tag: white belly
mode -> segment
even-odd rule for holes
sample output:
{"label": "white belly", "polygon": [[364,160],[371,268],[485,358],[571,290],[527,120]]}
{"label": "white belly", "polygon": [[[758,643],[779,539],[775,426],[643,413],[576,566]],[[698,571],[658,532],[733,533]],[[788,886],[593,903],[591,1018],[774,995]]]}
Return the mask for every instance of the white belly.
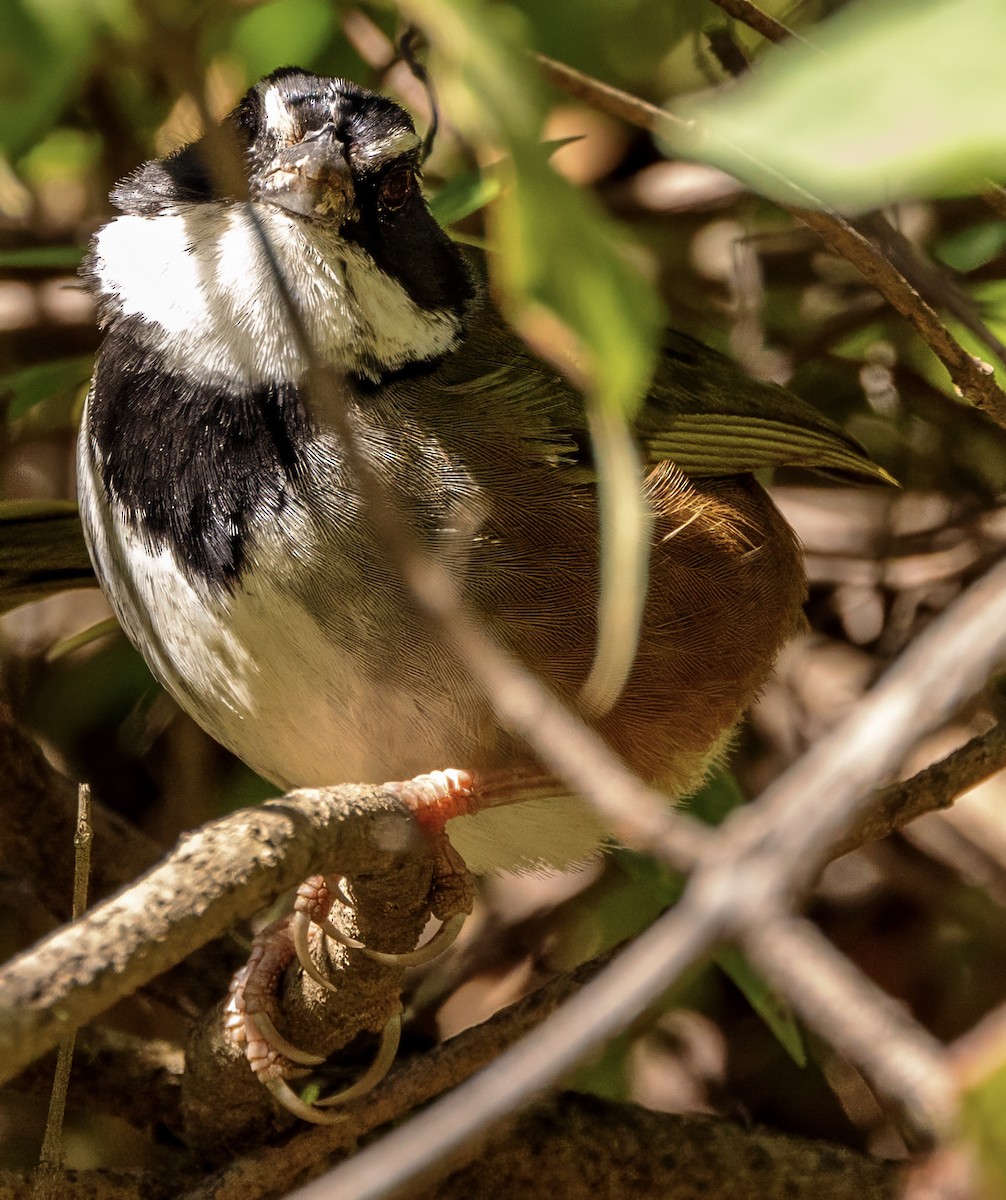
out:
{"label": "white belly", "polygon": [[[146,547],[124,519],[99,500],[92,460],[82,435],[77,474],[81,509],[95,570],[120,623],[162,685],[201,726],[257,772],[282,788],[400,780],[436,769],[480,767],[496,733],[483,701],[448,656],[416,633],[417,645],[404,645],[401,683],[385,671],[375,678],[356,603],[352,634],[347,626],[340,638],[338,616],[329,613],[324,625],[297,603],[279,572],[253,571],[231,592],[191,581],[168,550]],[[594,855],[606,834],[579,798],[559,796],[450,821],[451,840],[473,871],[523,870],[580,863]],[[399,633],[411,619],[368,598],[376,635],[385,622]]]}

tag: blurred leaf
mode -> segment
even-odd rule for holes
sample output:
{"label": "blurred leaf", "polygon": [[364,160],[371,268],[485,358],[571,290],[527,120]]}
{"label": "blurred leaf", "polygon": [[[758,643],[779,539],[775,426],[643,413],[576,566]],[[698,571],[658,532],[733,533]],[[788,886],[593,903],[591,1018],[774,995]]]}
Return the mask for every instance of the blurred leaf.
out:
{"label": "blurred leaf", "polygon": [[1006,222],[999,220],[988,220],[973,224],[940,238],[933,248],[934,257],[958,271],[970,272],[992,260],[1006,247]]}
{"label": "blurred leaf", "polygon": [[719,825],[730,812],[744,803],[745,797],[733,773],[728,768],[720,768],[709,778],[700,791],[688,799],[687,804],[688,811],[700,820],[711,826]]}
{"label": "blurred leaf", "polygon": [[86,247],[70,246],[53,246],[51,247],[37,247],[0,251],[0,269],[39,269],[64,268],[74,270],[78,268],[86,251]]}
{"label": "blurred leaf", "polygon": [[799,1023],[788,1004],[775,993],[755,971],[741,952],[728,946],[715,953],[714,960],[739,989],[795,1063],[802,1068],[807,1065],[807,1055]]}
{"label": "blurred leaf", "polygon": [[70,501],[9,501],[0,501],[0,613],[70,588],[96,586],[76,506]]}
{"label": "blurred leaf", "polygon": [[61,0],[4,0],[0,5],[0,150],[13,160],[19,157],[58,119],[79,77],[87,67],[96,26],[93,3],[65,3]]}
{"label": "blurred leaf", "polygon": [[563,1085],[571,1090],[584,1092],[614,1101],[627,1101],[631,1096],[629,1054],[636,1040],[636,1033],[630,1030],[609,1040],[598,1054],[580,1066]]}
{"label": "blurred leaf", "polygon": [[272,0],[251,9],[243,16],[232,33],[231,49],[243,59],[248,79],[255,79],[281,66],[307,64],[313,60],[319,48],[329,40],[335,28],[336,8],[326,0]]}
{"label": "blurred leaf", "polygon": [[961,1120],[965,1133],[976,1146],[979,1160],[988,1190],[986,1195],[999,1197],[1006,1195],[1006,1067],[1001,1066],[978,1085],[963,1092],[961,1099]]}
{"label": "blurred leaf", "polygon": [[444,184],[430,200],[430,209],[439,223],[444,226],[450,226],[484,207],[499,197],[501,190],[501,182],[497,173],[490,170],[466,172],[456,176]]}
{"label": "blurred leaf", "polygon": [[[502,190],[502,180],[498,171],[490,166],[479,171],[465,172],[454,177],[443,184],[429,202],[431,211],[441,225],[448,226],[483,208],[500,197]],[[541,143],[552,154],[567,145],[583,140],[581,135],[552,139]]]}
{"label": "blurred leaf", "polygon": [[498,166],[505,183],[493,213],[498,254],[490,260],[507,315],[538,352],[584,385],[600,485],[602,559],[597,652],[583,695],[585,706],[603,711],[617,698],[634,656],[646,587],[650,514],[640,492],[640,461],[624,418],[635,412],[652,377],[664,314],[655,292],[626,255],[627,234],[605,214],[594,198],[553,172],[541,141],[546,105],[541,84],[525,51],[526,24],[519,11],[506,4],[487,5],[476,0],[407,0],[401,6],[428,34],[440,59],[434,70],[446,110],[470,138],[488,150],[508,155]]}
{"label": "blurred leaf", "polygon": [[121,632],[121,627],[116,618],[111,617],[95,623],[76,633],[59,641],[49,648],[45,656],[45,662],[51,663],[106,636]]}
{"label": "blurred leaf", "polygon": [[907,196],[954,195],[981,188],[986,179],[1006,176],[1006,73],[1002,68],[1002,48],[1006,43],[1006,7],[1001,0],[893,0],[880,4],[859,0],[813,30],[814,44],[788,44],[768,50],[755,70],[735,86],[677,109],[693,123],[688,131],[668,135],[676,152],[716,164],[765,194],[785,202],[817,206],[818,201],[853,210],[879,206]]}
{"label": "blurred leaf", "polygon": [[12,420],[23,416],[30,408],[51,396],[77,388],[88,380],[93,366],[93,357],[89,355],[56,360],[35,365],[0,378],[0,404],[8,403],[7,417]]}

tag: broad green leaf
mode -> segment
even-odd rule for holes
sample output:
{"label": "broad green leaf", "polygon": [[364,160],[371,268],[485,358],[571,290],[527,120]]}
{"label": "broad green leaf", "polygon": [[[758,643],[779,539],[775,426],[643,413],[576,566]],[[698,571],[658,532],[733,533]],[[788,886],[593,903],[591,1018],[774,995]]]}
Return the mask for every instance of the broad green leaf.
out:
{"label": "broad green leaf", "polygon": [[3,0],[0,4],[0,150],[13,160],[21,155],[58,119],[78,80],[86,68],[96,28],[94,4],[56,0]]}
{"label": "broad green leaf", "polygon": [[676,110],[692,122],[688,131],[668,133],[673,150],[717,165],[764,193],[787,203],[817,206],[821,203],[854,210],[879,206],[907,196],[955,195],[981,188],[987,178],[1006,178],[1006,74],[1001,61],[1006,38],[1006,5],[1000,0],[859,0],[813,30],[813,44],[788,44],[768,50],[750,75],[729,89]]}
{"label": "broad green leaf", "polygon": [[336,8],[327,0],[273,0],[252,8],[243,16],[232,34],[232,48],[241,58],[250,78],[256,78],[282,65],[294,64],[305,65],[313,60],[319,47],[326,43],[334,30]]}
{"label": "broad green leaf", "polygon": [[701,790],[686,801],[689,813],[709,825],[716,826],[722,823],[730,812],[744,803],[745,797],[732,771],[722,768],[709,778]]}
{"label": "broad green leaf", "polygon": [[497,252],[490,263],[507,315],[541,354],[583,384],[594,442],[601,493],[602,575],[598,647],[583,701],[601,711],[616,699],[634,655],[645,590],[650,518],[639,489],[641,468],[625,419],[635,411],[652,376],[663,315],[654,291],[626,255],[627,237],[587,194],[553,172],[541,139],[546,104],[543,88],[525,51],[526,25],[519,11],[506,4],[489,5],[479,0],[408,0],[400,7],[425,30],[437,56],[434,68],[445,112],[473,141],[506,157],[498,166],[504,186],[492,213]]}
{"label": "broad green leaf", "polygon": [[971,224],[939,239],[933,247],[934,257],[957,271],[970,272],[995,258],[1006,246],[1006,222],[995,219]]}
{"label": "broad green leaf", "polygon": [[0,269],[62,269],[77,270],[86,251],[85,247],[71,246],[44,246],[0,251]]}
{"label": "broad green leaf", "polygon": [[93,366],[93,356],[77,356],[38,364],[0,378],[0,405],[7,404],[7,415],[9,419],[19,418],[35,405],[53,396],[79,387],[88,380]]}
{"label": "broad green leaf", "polygon": [[[465,172],[449,180],[440,187],[429,201],[431,211],[441,225],[448,226],[481,209],[499,198],[502,190],[502,180],[498,171],[489,166],[482,170]],[[581,140],[578,136],[547,140],[543,144],[550,154],[565,146]]]}
{"label": "broad green leaf", "polygon": [[630,1099],[631,1071],[628,1057],[636,1038],[635,1032],[630,1030],[615,1037],[606,1043],[599,1054],[580,1066],[563,1085],[570,1090],[584,1092],[615,1101],[624,1101]]}

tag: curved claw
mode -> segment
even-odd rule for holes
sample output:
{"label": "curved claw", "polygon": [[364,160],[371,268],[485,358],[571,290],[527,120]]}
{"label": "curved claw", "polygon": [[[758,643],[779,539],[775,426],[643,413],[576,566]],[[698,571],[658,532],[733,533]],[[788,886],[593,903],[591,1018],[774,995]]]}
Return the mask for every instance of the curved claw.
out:
{"label": "curved claw", "polygon": [[388,1020],[382,1032],[377,1052],[371,1066],[356,1082],[339,1092],[316,1101],[316,1107],[327,1108],[347,1103],[369,1092],[386,1076],[396,1057],[401,1038],[402,1022],[402,1014],[400,1010]]}
{"label": "curved claw", "polygon": [[308,1122],[321,1125],[336,1123],[342,1119],[341,1114],[323,1111],[329,1108],[345,1104],[369,1092],[386,1076],[396,1056],[401,1036],[402,1016],[400,1011],[389,1019],[382,1032],[379,1046],[373,1063],[357,1081],[341,1091],[319,1100],[312,1105],[300,1099],[285,1080],[280,1078],[268,1080],[265,1085],[278,1102],[294,1115]]}
{"label": "curved claw", "polygon": [[269,1079],[264,1085],[279,1104],[301,1120],[320,1125],[333,1124],[342,1119],[342,1114],[324,1112],[300,1099],[285,1080],[281,1078]]}
{"label": "curved claw", "polygon": [[409,952],[398,953],[384,952],[372,949],[346,933],[327,918],[315,921],[308,914],[299,912],[293,916],[292,933],[298,959],[307,974],[318,983],[330,990],[337,989],[319,970],[311,958],[308,937],[311,923],[317,923],[329,937],[346,948],[358,951],[379,964],[390,967],[407,968],[426,964],[444,952],[457,938],[466,920],[466,913],[456,914],[443,923],[429,941]]}
{"label": "curved claw", "polygon": [[271,1018],[265,1011],[247,1013],[247,1016],[256,1026],[260,1035],[275,1050],[297,1065],[318,1066],[324,1062],[326,1058],[302,1050],[280,1034]]}
{"label": "curved claw", "polygon": [[[315,964],[311,956],[308,936],[313,919],[304,912],[295,912],[291,925],[291,933],[297,958],[302,968],[309,977],[321,986],[333,992],[338,990],[336,985],[323,974]],[[334,927],[327,919],[320,923],[326,932]]]}
{"label": "curved claw", "polygon": [[382,952],[360,945],[359,949],[372,960],[387,966],[410,967],[419,966],[431,961],[447,950],[458,936],[467,918],[466,913],[458,913],[442,923],[433,936],[424,944],[409,952],[396,954]]}

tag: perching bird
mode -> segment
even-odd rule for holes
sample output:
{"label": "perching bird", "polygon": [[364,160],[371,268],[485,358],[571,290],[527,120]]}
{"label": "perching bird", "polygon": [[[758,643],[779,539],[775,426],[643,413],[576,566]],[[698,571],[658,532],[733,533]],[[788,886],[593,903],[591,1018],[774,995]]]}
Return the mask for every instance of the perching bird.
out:
{"label": "perching bird", "polygon": [[[493,306],[476,271],[430,215],[419,184],[421,141],[403,108],[354,84],[287,68],[260,80],[226,121],[246,152],[247,197],[221,195],[206,139],[139,168],[111,193],[121,214],[97,233],[85,267],[105,332],[78,442],[80,504],[95,571],[122,625],[162,684],[209,733],[279,787],[406,779],[437,768],[479,769],[528,763],[530,753],[500,729],[484,696],[420,616],[375,533],[333,414],[308,385],[308,363],[258,228],[263,232],[316,355],[334,372],[360,448],[420,544],[443,560],[490,631],[563,697],[575,703],[595,650],[599,548],[597,502],[581,396],[515,338]],[[635,426],[654,518],[649,587],[637,656],[622,695],[596,726],[631,767],[676,799],[698,786],[800,619],[806,583],[796,540],[751,471],[788,463],[879,477],[857,444],[789,392],[745,378],[728,360],[686,337],[668,333],[655,383]],[[577,801],[517,805],[451,822],[451,839],[474,870],[582,860],[604,834]]]}

